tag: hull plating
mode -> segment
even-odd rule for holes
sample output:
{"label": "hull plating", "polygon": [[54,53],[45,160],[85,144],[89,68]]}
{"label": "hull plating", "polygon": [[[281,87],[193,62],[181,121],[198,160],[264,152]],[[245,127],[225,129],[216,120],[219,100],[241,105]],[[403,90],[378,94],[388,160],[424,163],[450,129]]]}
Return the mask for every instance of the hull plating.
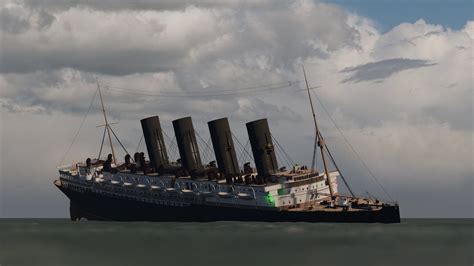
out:
{"label": "hull plating", "polygon": [[351,223],[400,223],[400,218],[398,206],[385,206],[379,210],[350,212],[334,211],[282,211],[228,207],[220,206],[192,205],[183,207],[175,206],[162,205],[121,198],[110,197],[93,193],[81,193],[58,186],[70,199],[70,215],[72,220],[84,218],[91,220],[120,221],[145,221],[168,222],[201,222],[224,221],[253,221],[276,222],[328,222]]}

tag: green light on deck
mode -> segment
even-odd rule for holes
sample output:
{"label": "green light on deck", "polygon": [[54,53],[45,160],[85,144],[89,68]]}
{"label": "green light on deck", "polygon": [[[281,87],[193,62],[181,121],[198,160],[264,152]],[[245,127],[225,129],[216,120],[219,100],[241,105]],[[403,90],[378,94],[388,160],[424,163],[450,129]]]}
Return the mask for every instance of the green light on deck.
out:
{"label": "green light on deck", "polygon": [[272,195],[268,194],[267,194],[266,198],[265,196],[267,203],[268,203],[273,206],[275,205],[275,200],[274,200]]}

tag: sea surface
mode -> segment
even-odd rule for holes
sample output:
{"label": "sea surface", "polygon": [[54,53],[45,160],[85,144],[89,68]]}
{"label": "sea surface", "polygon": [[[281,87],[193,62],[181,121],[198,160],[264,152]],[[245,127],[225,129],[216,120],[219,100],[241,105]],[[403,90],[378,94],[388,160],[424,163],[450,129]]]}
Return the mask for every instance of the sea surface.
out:
{"label": "sea surface", "polygon": [[473,265],[473,219],[404,219],[401,224],[334,224],[238,222],[188,223],[144,223],[95,222],[89,221],[72,222],[65,219],[0,219],[0,265],[115,265],[240,265],[284,265],[288,266],[311,265],[458,265]]}

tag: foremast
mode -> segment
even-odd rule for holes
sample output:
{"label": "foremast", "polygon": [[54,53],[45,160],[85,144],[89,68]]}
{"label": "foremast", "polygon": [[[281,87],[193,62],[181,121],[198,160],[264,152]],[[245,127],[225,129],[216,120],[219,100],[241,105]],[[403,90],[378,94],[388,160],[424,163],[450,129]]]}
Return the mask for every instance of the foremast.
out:
{"label": "foremast", "polygon": [[97,85],[100,99],[101,103],[101,107],[104,118],[105,125],[104,125],[108,135],[109,143],[110,145],[113,158],[113,163],[115,164],[117,163],[114,149],[113,145],[110,131],[111,131],[110,125],[108,122],[107,116],[105,108],[99,82],[97,78]]}
{"label": "foremast", "polygon": [[311,169],[313,170],[315,165],[316,151],[316,146],[318,146],[320,150],[321,157],[323,162],[324,170],[326,176],[327,184],[329,188],[331,199],[334,199],[334,192],[332,186],[328,169],[324,152],[325,143],[323,138],[319,130],[315,112],[308,82],[304,66],[303,67],[303,72],[307,91],[311,109],[314,124],[315,128],[315,143],[314,147],[313,154]]}

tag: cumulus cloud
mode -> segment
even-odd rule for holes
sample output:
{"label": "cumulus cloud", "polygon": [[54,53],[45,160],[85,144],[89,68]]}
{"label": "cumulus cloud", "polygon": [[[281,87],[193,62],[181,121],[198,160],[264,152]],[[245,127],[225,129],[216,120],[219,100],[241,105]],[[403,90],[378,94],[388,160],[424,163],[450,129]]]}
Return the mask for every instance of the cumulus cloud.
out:
{"label": "cumulus cloud", "polygon": [[[56,14],[54,22],[49,28],[33,28],[19,34],[6,35],[3,39],[2,49],[9,52],[2,54],[1,72],[29,72],[39,69],[56,69],[71,67],[82,71],[116,75],[183,69],[194,66],[192,70],[214,68],[219,60],[236,65],[235,67],[248,67],[257,55],[268,62],[268,66],[276,66],[280,68],[288,68],[291,61],[300,56],[301,52],[308,54],[322,46],[327,50],[333,50],[348,44],[353,44],[357,37],[355,31],[343,21],[348,17],[346,13],[330,5],[307,2],[297,2],[292,4],[278,4],[269,12],[247,9],[213,8],[201,8],[191,5],[179,10],[116,10],[110,12],[81,7],[68,9]],[[318,23],[304,24],[309,17],[318,17]],[[32,12],[29,7],[16,5],[24,13]],[[329,17],[340,23],[328,23]],[[24,17],[25,23],[30,23],[30,17]]]}
{"label": "cumulus cloud", "polygon": [[[37,176],[36,185],[55,174],[54,168],[88,108],[96,87],[96,77],[102,85],[106,104],[112,119],[121,122],[115,128],[129,149],[135,148],[141,135],[138,120],[146,116],[159,114],[166,131],[172,136],[171,120],[192,114],[197,131],[205,135],[207,121],[225,116],[230,118],[232,128],[242,141],[246,141],[245,122],[266,117],[274,134],[296,161],[307,164],[311,160],[313,127],[307,99],[301,81],[285,88],[259,93],[235,93],[226,97],[211,94],[223,91],[236,92],[243,88],[302,80],[301,65],[305,65],[311,87],[321,86],[311,91],[318,97],[316,107],[321,126],[336,156],[352,178],[353,185],[362,193],[373,180],[368,180],[331,121],[336,123],[385,184],[395,188],[394,194],[404,205],[403,198],[412,199],[414,191],[422,191],[430,198],[427,183],[439,182],[449,187],[450,193],[465,189],[472,174],[472,101],[473,97],[472,46],[474,35],[474,22],[468,21],[462,30],[454,30],[420,20],[414,23],[403,23],[383,34],[369,19],[351,13],[335,5],[311,1],[200,1],[190,4],[180,1],[14,1],[2,4],[0,14],[0,101],[2,105],[2,176],[8,176],[9,189],[23,182],[12,176]],[[101,132],[96,126],[101,120],[96,98],[90,116],[74,150],[67,160],[82,159],[91,150],[96,151]],[[35,161],[20,171],[16,167],[22,160]],[[406,214],[416,215],[417,209],[408,207]],[[14,202],[14,194],[9,194],[8,202]],[[34,152],[22,151],[25,144]],[[206,92],[206,97],[194,96]],[[406,186],[416,186],[410,191]]]}
{"label": "cumulus cloud", "polygon": [[51,25],[55,18],[54,16],[42,9],[33,10],[25,8],[23,6],[13,3],[6,3],[0,10],[0,27],[1,31],[6,33],[13,34],[19,34],[24,33],[29,30],[33,28],[39,30],[43,30]]}
{"label": "cumulus cloud", "polygon": [[137,0],[132,2],[127,0],[105,0],[101,1],[81,0],[43,0],[39,1],[31,0],[25,0],[22,4],[35,8],[45,8],[52,9],[56,11],[62,11],[73,8],[89,8],[97,10],[106,11],[135,10],[172,10],[183,9],[190,5],[206,8],[211,7],[216,8],[223,7],[231,7],[236,8],[244,6],[247,8],[264,8],[268,6],[267,4],[273,1],[268,0],[199,0],[191,2],[180,0],[163,0],[159,1],[145,0]]}

